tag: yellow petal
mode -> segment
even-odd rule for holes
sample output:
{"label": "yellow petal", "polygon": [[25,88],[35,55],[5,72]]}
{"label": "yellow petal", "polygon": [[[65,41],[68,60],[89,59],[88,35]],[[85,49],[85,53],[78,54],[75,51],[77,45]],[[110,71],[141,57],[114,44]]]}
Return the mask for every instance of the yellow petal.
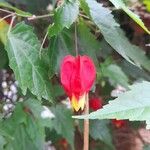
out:
{"label": "yellow petal", "polygon": [[80,96],[79,100],[73,95],[71,99],[71,104],[73,108],[74,109],[76,110],[74,111],[79,111],[80,107],[82,111],[83,110],[85,105],[86,95],[87,94],[82,94],[84,95]]}
{"label": "yellow petal", "polygon": [[78,111],[80,108],[80,106],[79,106],[77,98],[73,95],[71,101],[71,103],[72,107],[76,110],[74,111]]}
{"label": "yellow petal", "polygon": [[84,109],[86,98],[86,94],[83,94],[79,99],[78,104],[79,102],[79,106],[81,109],[82,111]]}

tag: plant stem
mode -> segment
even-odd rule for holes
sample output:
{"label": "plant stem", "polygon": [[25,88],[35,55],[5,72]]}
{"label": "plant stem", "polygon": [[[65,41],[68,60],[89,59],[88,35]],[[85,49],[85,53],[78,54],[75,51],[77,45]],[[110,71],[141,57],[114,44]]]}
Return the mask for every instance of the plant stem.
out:
{"label": "plant stem", "polygon": [[[83,150],[89,150],[89,119],[85,119],[84,122],[84,141]],[[87,93],[86,99],[86,103],[84,113],[86,115],[90,114],[89,113],[89,100],[88,95]]]}
{"label": "plant stem", "polygon": [[41,58],[43,46],[45,42],[48,35],[48,29],[47,31],[42,42],[39,52],[39,57]]}
{"label": "plant stem", "polygon": [[6,13],[8,13],[14,15],[15,14],[17,16],[23,17],[28,19],[29,21],[39,19],[50,17],[54,15],[55,14],[46,14],[37,16],[35,15],[30,16],[32,15],[26,15],[20,14],[16,12],[11,11],[0,8],[0,11],[2,11]]}
{"label": "plant stem", "polygon": [[45,18],[53,16],[55,14],[44,14],[46,15],[42,15],[38,16],[34,15],[30,17],[28,17],[28,20],[33,20]]}
{"label": "plant stem", "polygon": [[89,19],[91,19],[89,17],[81,13],[78,15],[84,18]]}
{"label": "plant stem", "polygon": [[1,11],[8,13],[14,13],[14,12],[7,10],[0,8],[0,12]]}
{"label": "plant stem", "polygon": [[77,36],[77,25],[75,21],[75,31],[74,36],[75,40],[74,38],[75,42],[75,48],[76,56],[78,56],[78,43],[77,39],[78,41]]}
{"label": "plant stem", "polygon": [[10,14],[0,19],[0,22],[6,19],[15,15],[15,13],[11,13],[13,14]]}
{"label": "plant stem", "polygon": [[12,17],[9,28],[7,34],[9,34],[13,26],[14,21],[16,17],[17,16],[12,16]]}

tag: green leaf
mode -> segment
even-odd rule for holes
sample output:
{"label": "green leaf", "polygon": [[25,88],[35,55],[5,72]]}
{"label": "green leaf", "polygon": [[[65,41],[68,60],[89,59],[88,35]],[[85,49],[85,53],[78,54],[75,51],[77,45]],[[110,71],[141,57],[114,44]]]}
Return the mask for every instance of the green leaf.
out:
{"label": "green leaf", "polygon": [[0,149],[3,150],[4,148],[5,143],[6,145],[6,141],[4,137],[0,135]]}
{"label": "green leaf", "polygon": [[102,65],[101,63],[100,71],[102,72],[99,72],[100,76],[108,77],[111,83],[111,84],[115,86],[119,84],[125,87],[126,88],[128,88],[129,83],[128,85],[129,80],[127,76],[126,75],[118,65],[114,64],[112,64],[105,66],[105,61]]}
{"label": "green leaf", "polygon": [[89,28],[88,28],[83,20],[80,20],[80,21],[77,27],[79,28],[77,28],[78,30],[78,45],[80,52],[79,50],[80,54],[84,55],[83,54],[90,56],[93,60],[98,67],[98,61],[96,55],[96,51],[99,51],[101,47],[100,48],[100,43],[96,40],[95,36],[91,33]]}
{"label": "green leaf", "polygon": [[149,73],[143,70],[142,69],[135,66],[130,63],[129,63],[126,61],[122,61],[122,63],[120,65],[124,72],[128,75],[137,80],[142,80],[140,79],[150,81],[150,77]]}
{"label": "green leaf", "polygon": [[[11,143],[8,144],[12,145],[13,149],[14,150],[25,150],[29,149],[36,150],[44,150],[44,132],[43,132],[44,130],[39,127],[37,122],[35,122],[29,118],[27,119],[30,119],[27,124],[27,126],[23,125],[23,124],[18,125],[20,126],[16,126],[17,129],[15,131],[13,135],[14,139]],[[18,144],[19,143],[21,144]]]}
{"label": "green leaf", "polygon": [[[42,126],[38,120],[36,120],[32,117],[29,117],[28,115],[27,120],[27,125],[24,127],[28,136],[29,136],[33,144],[31,144],[35,146],[35,150],[44,150],[45,137],[45,133],[44,130],[45,130],[43,126]],[[29,149],[31,148],[27,148],[25,149]]]}
{"label": "green leaf", "polygon": [[122,11],[125,11],[135,22],[139,25],[149,34],[150,34],[150,32],[144,24],[138,15],[137,15],[127,8],[122,0],[108,0],[113,3],[113,4],[117,9],[121,9],[120,8],[124,10]]}
{"label": "green leaf", "polygon": [[85,0],[80,0],[80,7],[85,11],[88,16],[90,16],[90,11],[88,6]]}
{"label": "green leaf", "polygon": [[63,30],[64,27],[69,28],[72,24],[77,19],[79,12],[79,4],[78,0],[72,0],[68,1],[64,1],[64,3],[62,5],[57,8],[56,9],[54,15],[54,24],[49,26],[49,36],[51,36],[51,37],[55,35],[56,35]]}
{"label": "green leaf", "polygon": [[74,54],[73,49],[74,49],[73,47],[74,43],[73,45],[72,34],[69,32],[63,31],[62,33],[55,37],[52,37],[50,41],[50,44],[48,50],[48,54],[47,52],[49,59],[49,64],[50,76],[54,76],[53,75],[58,73],[59,72],[59,68],[62,58],[68,54],[74,55],[72,54]]}
{"label": "green leaf", "polygon": [[109,101],[109,104],[106,105],[101,109],[86,116],[76,116],[75,118],[80,118],[99,119],[115,119],[113,118],[120,119],[128,119],[131,121],[146,121],[147,123],[147,128],[149,128],[150,126],[150,100],[149,102],[150,96],[150,82],[144,81],[142,83],[138,83],[131,86],[130,85],[130,90],[124,93],[119,95],[115,100]]}
{"label": "green leaf", "polygon": [[[27,149],[38,150],[36,146],[32,143],[34,141],[30,141],[32,140],[27,136],[27,134],[23,125],[19,125],[21,126],[17,126],[17,131],[16,129],[14,133],[13,137],[14,135],[14,140],[10,143],[9,144],[10,146],[8,147],[12,147],[12,150],[25,150]],[[19,143],[21,144],[18,144]]]}
{"label": "green leaf", "polygon": [[34,117],[38,119],[38,118],[42,118],[40,116],[42,111],[44,110],[43,105],[42,107],[41,102],[35,99],[31,98],[30,98],[26,100],[25,100],[23,104],[26,108],[27,106],[27,110],[28,108],[32,113],[34,116]]}
{"label": "green leaf", "polygon": [[[37,119],[34,118],[31,113],[24,110],[24,108],[23,103],[18,103],[16,106],[15,110],[11,117],[7,119],[0,122],[0,132],[4,139],[5,139],[6,143],[5,148],[6,146],[6,150],[25,150],[29,149],[36,150],[44,150],[44,145],[45,137],[44,128]],[[18,144],[19,143],[21,144]]]}
{"label": "green leaf", "polygon": [[144,51],[136,46],[132,45],[126,37],[123,32],[119,27],[119,24],[117,24],[113,17],[110,10],[104,7],[100,4],[95,1],[91,0],[86,0],[87,4],[89,8],[90,14],[92,18],[95,23],[99,28],[105,39],[118,53],[128,61],[133,64],[135,64],[138,66],[142,66],[146,69],[150,71],[150,60],[145,56]]}
{"label": "green leaf", "polygon": [[67,140],[73,148],[74,138],[74,122],[72,118],[71,117],[72,113],[71,115],[71,110],[67,109],[65,106],[61,105],[57,105],[56,107],[51,107],[52,112],[54,113],[55,117],[52,122],[53,127],[56,131],[57,133],[62,135],[63,137],[67,139]]}
{"label": "green leaf", "polygon": [[4,136],[5,137],[10,140],[14,140],[13,133],[14,133],[16,128],[19,124],[26,123],[26,114],[22,111],[23,109],[21,104],[18,104],[15,109],[15,110],[10,118],[9,118],[5,120],[1,120],[0,125],[0,135]]}
{"label": "green leaf", "polygon": [[64,95],[64,90],[60,84],[56,84],[58,85],[53,85],[53,88],[55,92],[53,93],[55,97],[58,97]]}
{"label": "green leaf", "polygon": [[112,138],[109,127],[108,126],[109,121],[103,120],[104,121],[98,120],[91,120],[90,123],[90,134],[92,138],[96,140],[100,140],[110,147],[110,148],[114,149],[114,147],[112,143]]}
{"label": "green leaf", "polygon": [[0,7],[4,7],[15,11],[16,12],[18,16],[27,17],[31,17],[32,15],[32,14],[21,10],[15,7],[14,7],[8,3],[6,2],[0,2]]}
{"label": "green leaf", "polygon": [[40,44],[36,36],[33,32],[33,30],[30,26],[26,25],[23,23],[19,23],[12,31],[8,36],[8,42],[6,46],[6,49],[8,54],[10,66],[13,70],[15,74],[16,79],[19,81],[19,84],[23,92],[25,95],[28,88],[32,93],[38,97],[38,99],[44,98],[48,100],[51,100],[51,96],[52,88],[50,82],[48,78],[48,73],[47,69],[39,58],[39,54]]}
{"label": "green leaf", "polygon": [[34,119],[35,117],[37,121],[38,119],[38,121],[41,126],[51,128],[52,124],[51,126],[51,119],[49,118],[43,118],[42,119],[41,114],[44,110],[44,108],[41,103],[41,102],[35,99],[33,99],[29,98],[28,100],[24,101],[23,106],[24,104],[24,107],[30,110],[34,117]]}
{"label": "green leaf", "polygon": [[149,0],[145,0],[142,2],[146,5],[146,9],[150,12],[150,1]]}

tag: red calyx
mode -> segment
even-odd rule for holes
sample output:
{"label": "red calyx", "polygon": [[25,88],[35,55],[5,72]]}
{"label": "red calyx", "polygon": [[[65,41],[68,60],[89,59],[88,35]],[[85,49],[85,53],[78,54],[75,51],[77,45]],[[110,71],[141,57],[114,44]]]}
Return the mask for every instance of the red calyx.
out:
{"label": "red calyx", "polygon": [[102,99],[98,98],[93,98],[89,100],[89,107],[93,110],[95,111],[101,108],[102,108]]}
{"label": "red calyx", "polygon": [[73,107],[77,112],[81,107],[81,109],[85,108],[82,106],[84,106],[86,94],[88,93],[92,86],[95,80],[96,76],[96,70],[93,62],[91,58],[87,56],[80,56],[80,55],[76,57],[69,55],[68,55],[62,60],[60,72],[61,80],[62,85],[70,99]]}

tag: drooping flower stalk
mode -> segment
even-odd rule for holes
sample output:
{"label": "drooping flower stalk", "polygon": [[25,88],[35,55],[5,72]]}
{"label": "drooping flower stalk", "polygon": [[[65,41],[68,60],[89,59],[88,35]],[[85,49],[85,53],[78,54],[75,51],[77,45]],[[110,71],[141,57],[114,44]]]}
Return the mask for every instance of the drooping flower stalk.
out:
{"label": "drooping flower stalk", "polygon": [[[84,122],[84,137],[83,150],[89,150],[89,119],[85,119]],[[88,115],[89,113],[89,101],[88,97],[89,99],[88,95],[87,93],[85,106],[84,115]]]}
{"label": "drooping flower stalk", "polygon": [[85,102],[87,93],[89,92],[95,80],[96,76],[96,70],[93,62],[91,58],[87,56],[81,56],[79,55],[75,57],[70,55],[68,55],[62,60],[61,65],[60,74],[61,78],[61,82],[64,89],[66,93],[70,99],[72,107],[75,111],[78,111],[79,109],[83,110],[85,106]]}

